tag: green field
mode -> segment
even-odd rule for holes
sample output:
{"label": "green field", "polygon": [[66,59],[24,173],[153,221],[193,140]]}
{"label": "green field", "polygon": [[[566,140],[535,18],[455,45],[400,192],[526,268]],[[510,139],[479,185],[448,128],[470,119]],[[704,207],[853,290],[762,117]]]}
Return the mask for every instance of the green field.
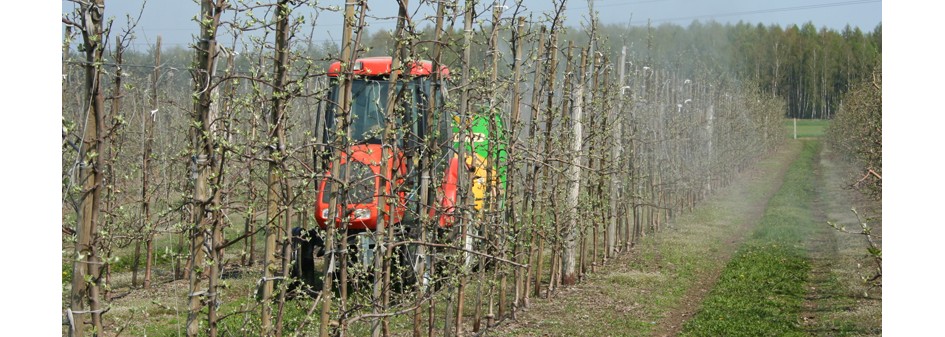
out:
{"label": "green field", "polygon": [[[817,119],[796,119],[797,133],[797,138],[819,138],[823,136],[825,130],[829,124],[831,120]],[[794,119],[785,119],[784,124],[789,138],[794,138]]]}

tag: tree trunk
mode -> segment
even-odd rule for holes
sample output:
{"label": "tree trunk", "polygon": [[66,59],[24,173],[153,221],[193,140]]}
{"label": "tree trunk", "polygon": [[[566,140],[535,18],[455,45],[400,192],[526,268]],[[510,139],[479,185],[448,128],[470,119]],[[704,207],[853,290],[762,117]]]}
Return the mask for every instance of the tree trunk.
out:
{"label": "tree trunk", "polygon": [[[213,337],[216,333],[215,310],[216,277],[219,269],[215,246],[220,238],[220,220],[218,216],[219,190],[213,187],[210,180],[211,174],[221,172],[213,172],[219,165],[222,160],[215,149],[215,116],[213,106],[213,90],[216,86],[213,79],[217,55],[216,33],[219,26],[220,17],[227,4],[226,0],[203,0],[201,4],[201,37],[196,48],[196,68],[193,73],[196,97],[193,116],[194,126],[192,130],[194,157],[193,165],[195,178],[193,199],[194,209],[194,226],[191,232],[190,282],[189,307],[186,328],[187,336],[197,336],[200,332],[198,316],[204,307],[209,304],[208,315],[209,334]],[[200,287],[204,276],[209,276],[206,290]],[[211,260],[205,262],[208,256]]]}
{"label": "tree trunk", "polygon": [[86,109],[85,131],[79,156],[81,163],[80,178],[83,186],[77,219],[75,251],[73,269],[70,305],[67,315],[70,319],[71,326],[70,336],[85,336],[88,324],[92,326],[93,331],[103,331],[99,299],[100,260],[97,249],[97,226],[99,219],[100,198],[103,181],[102,166],[103,136],[104,99],[101,84],[102,38],[102,19],[104,15],[104,0],[95,0],[88,3],[81,3],[82,19],[82,34],[85,46],[86,58],[85,75]]}
{"label": "tree trunk", "polygon": [[[572,158],[569,174],[569,192],[568,196],[569,226],[565,229],[564,246],[562,257],[562,285],[572,285],[576,283],[577,279],[576,256],[576,245],[578,225],[578,205],[579,199],[582,155],[583,127],[582,123],[585,82],[583,78],[578,80],[572,95],[574,100],[572,107]],[[579,76],[583,76],[585,70],[587,59],[586,51],[582,50]]]}
{"label": "tree trunk", "polygon": [[551,133],[556,113],[554,94],[555,88],[555,80],[557,76],[558,56],[557,38],[558,31],[555,27],[560,22],[556,22],[552,26],[548,49],[549,63],[544,76],[548,78],[546,106],[545,126],[543,152],[543,166],[541,182],[543,183],[542,194],[548,200],[548,204],[541,204],[537,211],[542,218],[547,218],[549,214],[545,213],[551,210],[552,221],[550,226],[546,222],[544,225],[551,228],[545,228],[539,244],[539,251],[537,263],[536,284],[536,296],[540,296],[540,282],[543,260],[541,256],[544,250],[545,238],[549,241],[552,255],[549,276],[548,292],[544,295],[548,296],[556,281],[555,272],[558,251],[558,234],[557,211],[555,207],[555,198],[554,193],[557,186],[550,181],[551,154],[553,150]]}
{"label": "tree trunk", "polygon": [[[517,21],[512,40],[514,46],[513,51],[512,87],[511,92],[512,99],[511,104],[511,114],[512,118],[509,130],[512,146],[508,146],[508,172],[512,172],[513,165],[517,159],[514,150],[515,146],[518,142],[518,136],[517,129],[520,124],[521,92],[520,88],[521,80],[522,48],[525,25],[525,18],[520,16]],[[516,227],[512,233],[516,240],[512,254],[516,262],[522,263],[519,252],[522,246],[523,233],[521,221],[515,218],[514,214],[515,208],[506,212],[505,223]],[[523,268],[515,268],[513,274],[514,294],[511,306],[513,315],[517,309],[523,286]],[[500,287],[498,316],[500,320],[504,318],[506,314],[505,310],[509,305],[506,298],[506,280],[507,276],[503,274]],[[506,200],[507,207],[515,207],[514,196],[509,196],[515,193],[514,180],[515,174],[508,174],[506,186]]]}
{"label": "tree trunk", "polygon": [[[537,253],[538,260],[533,259],[538,241],[543,239],[539,235],[537,210],[538,205],[537,186],[537,174],[540,167],[538,163],[534,163],[527,169],[533,178],[529,180],[528,192],[525,196],[525,203],[531,226],[528,232],[530,241],[528,245],[528,266],[525,271],[525,277],[521,302],[522,308],[528,308],[529,302],[532,271],[537,270],[536,275],[540,275],[540,249]],[[537,132],[538,116],[540,109],[541,91],[543,87],[542,71],[539,62],[534,75],[534,87],[532,91],[531,104],[532,106],[527,140],[534,140]],[[547,32],[545,26],[540,27],[536,54],[540,60],[544,58],[544,38]],[[536,276],[535,287],[535,296],[538,297],[540,290],[540,276]]]}
{"label": "tree trunk", "polygon": [[618,201],[621,181],[624,171],[618,168],[623,167],[621,160],[623,149],[623,125],[625,121],[623,108],[625,75],[626,57],[626,46],[624,46],[621,51],[619,70],[616,89],[618,90],[616,110],[613,114],[612,124],[613,128],[611,157],[613,170],[610,189],[610,219],[607,229],[606,256],[612,257],[617,248],[617,232],[619,212],[618,211]]}
{"label": "tree trunk", "polygon": [[[339,77],[341,81],[341,88],[339,107],[340,113],[336,115],[335,125],[341,129],[342,140],[335,136],[335,147],[344,149],[348,145],[344,137],[348,137],[348,130],[351,100],[351,83],[353,76],[350,66],[356,59],[355,54],[356,44],[351,41],[352,32],[355,27],[355,8],[359,3],[347,2],[345,6],[345,22],[342,34],[342,50],[341,55],[343,64],[349,66],[343,67]],[[329,331],[334,269],[339,261],[343,272],[345,268],[345,260],[336,258],[336,254],[327,253],[326,258],[323,287],[323,299],[320,317],[321,323],[319,330],[319,337],[329,337]],[[328,219],[325,246],[331,249],[346,248],[347,243],[344,239],[339,244],[335,239],[336,227],[334,223],[335,215]],[[331,195],[329,205],[330,214],[335,214],[339,203],[339,183],[333,183],[329,191]],[[341,155],[335,151],[331,166],[331,177],[336,179],[341,175],[340,168]],[[344,272],[340,281],[341,294],[341,310],[344,310],[345,286]],[[361,12],[362,22],[365,9],[362,5]],[[346,217],[342,221],[346,223]]]}
{"label": "tree trunk", "polygon": [[158,91],[157,87],[160,74],[161,50],[161,36],[159,35],[156,40],[155,51],[155,67],[152,74],[151,109],[150,115],[143,116],[144,121],[145,137],[142,159],[142,212],[144,216],[144,228],[146,248],[145,249],[145,268],[144,273],[143,288],[149,289],[152,281],[153,258],[154,250],[153,244],[154,230],[151,217],[150,204],[150,193],[149,189],[150,177],[150,163],[152,154],[154,121],[160,108],[157,96]]}
{"label": "tree trunk", "polygon": [[[391,73],[389,77],[389,90],[386,99],[387,105],[384,114],[385,120],[382,136],[381,173],[382,177],[381,188],[377,196],[378,217],[375,235],[374,266],[374,283],[372,289],[372,297],[375,304],[372,308],[373,314],[377,315],[387,310],[389,304],[391,275],[393,260],[393,247],[386,242],[395,240],[393,233],[397,197],[395,193],[397,189],[395,176],[400,174],[398,168],[391,165],[394,154],[389,150],[395,143],[395,135],[392,127],[400,117],[394,115],[405,113],[394,108],[400,103],[400,96],[396,90],[399,77],[397,71],[402,69],[401,61],[407,57],[407,40],[404,35],[408,12],[408,0],[401,0],[399,4],[399,12],[397,25],[393,36],[394,42],[393,51],[391,55]],[[372,318],[372,337],[379,337],[383,331],[384,336],[389,336],[389,317]]]}
{"label": "tree trunk", "polygon": [[286,102],[285,96],[286,70],[288,66],[289,18],[288,0],[279,0],[276,6],[276,22],[275,57],[273,63],[275,75],[273,82],[272,108],[269,120],[269,131],[266,138],[267,143],[275,140],[275,144],[268,144],[269,154],[269,173],[267,185],[267,192],[266,235],[263,271],[263,289],[261,299],[261,331],[263,336],[273,336],[272,316],[272,299],[275,277],[282,274],[280,263],[282,254],[277,253],[277,248],[282,244],[283,238],[291,228],[285,229],[278,227],[284,223],[289,223],[285,213],[286,207],[283,197],[283,160],[285,148],[285,135],[284,126],[286,117],[284,116]]}
{"label": "tree trunk", "polygon": [[[461,90],[459,106],[460,125],[459,130],[459,138],[464,143],[468,136],[470,121],[469,111],[470,81],[470,68],[472,37],[472,23],[475,10],[476,0],[466,0],[464,7],[464,29],[461,77]],[[467,195],[470,191],[470,181],[468,177],[468,170],[458,169],[456,203],[459,214],[459,224],[461,243],[465,243],[472,221],[467,220],[464,213],[469,209],[467,204],[469,199]],[[466,275],[459,275],[459,284],[457,292],[457,303],[455,317],[454,335],[459,336],[462,332],[466,282]],[[458,152],[458,165],[463,166],[468,155],[466,145],[461,143]]]}
{"label": "tree trunk", "polygon": [[[430,181],[436,176],[435,168],[431,163],[431,158],[439,155],[439,145],[434,137],[427,137],[424,148],[432,154],[428,156],[421,156],[419,168],[421,172],[420,187],[420,204],[417,209],[420,217],[421,241],[425,241],[433,238],[427,236],[428,228],[436,228],[437,217],[429,217],[429,211],[434,205],[435,187]],[[432,69],[430,90],[427,95],[429,102],[427,106],[427,118],[432,120],[427,126],[426,134],[431,136],[441,123],[449,123],[448,119],[438,112],[442,104],[436,94],[440,88],[440,62],[442,47],[440,42],[446,7],[446,2],[438,2],[437,7],[436,19],[434,20]],[[427,247],[421,245],[418,249],[417,254],[422,260],[429,261],[429,266],[422,262],[418,274],[421,278],[420,282],[426,282],[424,273],[434,274],[436,261],[434,254],[428,254]],[[414,312],[414,337],[420,337],[421,333],[420,327],[422,315],[422,296],[418,298],[417,308]],[[427,335],[432,337],[434,332],[435,306],[435,299],[431,296],[428,307],[428,322]]]}

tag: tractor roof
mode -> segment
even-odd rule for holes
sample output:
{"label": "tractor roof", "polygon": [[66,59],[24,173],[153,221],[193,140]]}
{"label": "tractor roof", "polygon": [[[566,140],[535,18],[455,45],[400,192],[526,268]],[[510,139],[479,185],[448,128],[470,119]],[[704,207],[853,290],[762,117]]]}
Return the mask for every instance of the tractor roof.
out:
{"label": "tractor roof", "polygon": [[[383,56],[379,57],[372,57],[360,58],[356,60],[353,69],[354,75],[367,76],[378,76],[389,75],[391,71],[392,58],[388,56]],[[432,62],[425,60],[414,61],[410,67],[409,76],[429,76],[432,72]],[[329,66],[327,74],[330,77],[337,77],[341,71],[341,62],[336,61]],[[450,72],[446,66],[440,66],[440,72],[441,76],[448,77]]]}

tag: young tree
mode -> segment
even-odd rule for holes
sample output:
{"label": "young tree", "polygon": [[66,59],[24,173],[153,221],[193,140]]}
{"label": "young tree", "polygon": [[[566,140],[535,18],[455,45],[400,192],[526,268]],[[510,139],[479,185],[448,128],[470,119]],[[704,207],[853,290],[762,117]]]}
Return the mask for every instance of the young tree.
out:
{"label": "young tree", "polygon": [[151,193],[149,189],[149,185],[151,169],[150,165],[151,161],[154,136],[154,122],[157,114],[160,109],[158,98],[158,79],[160,75],[161,67],[161,36],[159,35],[156,40],[154,52],[154,62],[155,66],[152,74],[150,103],[151,109],[149,116],[142,116],[144,124],[144,141],[142,159],[142,195],[141,199],[143,216],[146,248],[145,251],[145,266],[143,286],[146,289],[150,287],[152,280],[153,259],[154,251],[153,243],[154,235],[154,226],[151,215]]}
{"label": "young tree", "polygon": [[607,231],[606,256],[610,257],[614,255],[617,249],[617,243],[618,225],[620,213],[617,208],[622,204],[617,201],[620,196],[621,182],[630,179],[621,179],[627,172],[621,169],[623,166],[621,160],[623,153],[623,125],[625,122],[625,114],[623,110],[624,96],[624,89],[627,51],[624,45],[621,50],[620,63],[618,66],[618,75],[616,83],[616,87],[618,91],[617,98],[617,103],[613,112],[613,130],[611,148],[611,154],[612,174],[610,190],[610,220],[608,224]]}
{"label": "young tree", "polygon": [[569,171],[569,189],[567,203],[569,214],[568,219],[569,223],[564,232],[564,247],[562,259],[562,285],[574,285],[577,281],[576,249],[578,225],[578,213],[582,164],[583,141],[584,137],[583,130],[583,114],[585,82],[584,76],[587,62],[587,50],[582,50],[579,68],[572,93],[571,104],[570,108],[572,112],[571,120],[572,126],[572,159]]}
{"label": "young tree", "polygon": [[[290,233],[289,220],[285,213],[286,209],[284,197],[286,195],[283,184],[285,171],[284,165],[286,146],[285,123],[287,118],[285,114],[288,93],[286,91],[290,31],[289,22],[290,11],[288,0],[279,0],[276,5],[276,28],[274,68],[273,93],[271,99],[271,111],[269,121],[270,129],[265,140],[271,142],[267,147],[269,151],[269,174],[268,179],[266,239],[265,246],[265,262],[263,268],[263,289],[261,301],[262,307],[261,320],[262,336],[272,336],[274,332],[271,320],[271,301],[273,290],[273,282],[276,274],[284,274],[286,268],[276,265],[282,261],[276,253],[276,247],[284,244],[282,239]],[[276,323],[280,323],[281,311]],[[280,228],[279,225],[284,223],[286,228]],[[284,297],[279,298],[284,301]]]}
{"label": "young tree", "polygon": [[70,336],[84,336],[87,332],[96,335],[103,330],[102,318],[103,308],[100,297],[101,273],[102,260],[99,256],[97,245],[99,241],[97,226],[99,221],[100,204],[103,182],[103,166],[102,154],[105,148],[103,131],[104,117],[104,98],[102,84],[102,66],[105,35],[103,31],[103,18],[105,10],[104,0],[95,0],[86,2],[80,2],[78,27],[83,39],[85,55],[85,129],[79,154],[81,190],[76,237],[72,282],[71,301],[67,314],[70,325]]}
{"label": "young tree", "polygon": [[[217,145],[217,132],[220,125],[218,120],[219,112],[214,102],[216,89],[220,83],[214,77],[220,48],[217,42],[217,35],[222,14],[228,7],[227,0],[203,0],[197,22],[200,28],[200,36],[195,49],[196,68],[192,71],[194,85],[191,136],[193,151],[193,169],[194,189],[192,201],[193,205],[193,226],[190,231],[191,239],[191,262],[189,304],[186,332],[187,336],[197,336],[200,332],[200,321],[198,316],[205,306],[207,310],[209,336],[216,336],[217,332],[218,274],[221,260],[218,254],[222,238],[223,219],[220,212],[224,154],[221,147]],[[202,286],[206,277],[206,287]]]}

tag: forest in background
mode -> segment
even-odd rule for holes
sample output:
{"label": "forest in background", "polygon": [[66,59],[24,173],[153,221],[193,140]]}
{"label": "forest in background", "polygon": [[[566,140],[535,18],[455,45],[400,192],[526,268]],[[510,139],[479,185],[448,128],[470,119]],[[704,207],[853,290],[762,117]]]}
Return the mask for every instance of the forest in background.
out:
{"label": "forest in background", "polygon": [[[848,26],[840,30],[817,27],[811,22],[788,26],[739,23],[735,24],[695,21],[687,26],[668,23],[652,26],[630,26],[615,24],[599,24],[596,34],[609,44],[626,46],[631,59],[642,64],[676,69],[681,76],[693,76],[698,73],[710,72],[722,78],[751,84],[786,101],[788,106],[786,118],[831,119],[841,106],[843,95],[855,85],[865,80],[882,62],[882,24],[870,31]],[[318,44],[307,35],[308,40],[300,39],[293,46],[321,69],[325,69],[330,62],[337,59],[341,48],[337,43],[321,39]],[[388,55],[392,42],[392,31],[372,31],[366,27],[363,40],[364,56]],[[255,61],[259,59],[258,50],[245,38],[228,46],[239,51],[234,68],[235,72],[250,73]],[[126,70],[142,77],[153,64],[153,50],[142,51],[126,50],[124,54]],[[186,71],[192,62],[192,50],[175,45],[162,51],[163,63],[169,67]],[[588,32],[582,27],[567,27],[562,35],[565,40],[574,40],[578,45],[588,43]],[[484,59],[488,49],[484,41],[478,41],[472,48],[473,59]],[[447,64],[458,61],[460,50],[446,49],[443,56]],[[416,32],[418,38],[431,38],[433,28],[428,24]],[[74,48],[64,49],[64,62],[74,62],[78,56]],[[457,40],[462,36],[461,27],[446,29],[443,34]],[[177,82],[168,84],[188,87],[188,76],[177,76]],[[610,47],[608,56],[612,60],[618,58],[619,50]],[[497,47],[507,53],[511,47],[506,41]],[[505,73],[511,70],[507,61],[499,65]],[[105,49],[105,59],[113,59],[113,50]],[[525,41],[526,49],[535,47],[533,41]]]}

